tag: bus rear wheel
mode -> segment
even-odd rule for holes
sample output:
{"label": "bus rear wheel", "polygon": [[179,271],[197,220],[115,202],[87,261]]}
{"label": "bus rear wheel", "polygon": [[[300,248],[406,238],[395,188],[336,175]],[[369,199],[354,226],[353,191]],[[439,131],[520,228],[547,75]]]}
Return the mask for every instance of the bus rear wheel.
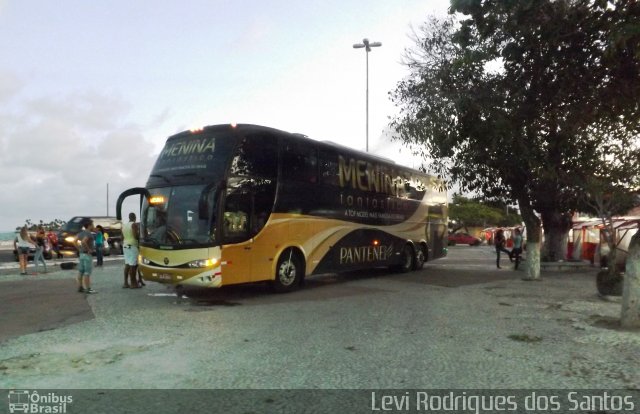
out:
{"label": "bus rear wheel", "polygon": [[415,256],[413,263],[413,270],[421,270],[423,267],[426,260],[426,246],[422,245],[418,245],[416,249]]}
{"label": "bus rear wheel", "polygon": [[271,284],[274,291],[281,293],[293,290],[299,285],[303,277],[303,263],[298,254],[292,249],[286,249],[281,255],[278,261],[276,268],[275,280]]}
{"label": "bus rear wheel", "polygon": [[415,255],[413,247],[409,244],[405,244],[404,248],[402,249],[401,254],[400,263],[394,267],[394,270],[401,273],[407,273],[413,269],[415,259]]}

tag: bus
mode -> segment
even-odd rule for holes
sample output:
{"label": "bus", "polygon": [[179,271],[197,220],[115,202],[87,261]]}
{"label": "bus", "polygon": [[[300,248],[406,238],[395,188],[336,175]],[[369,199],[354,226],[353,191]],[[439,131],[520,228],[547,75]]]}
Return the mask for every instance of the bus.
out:
{"label": "bus", "polygon": [[251,124],[224,124],[182,132],[168,138],[153,167],[145,187],[130,188],[119,195],[116,205],[116,217],[122,221],[122,203],[129,196],[140,196],[140,213],[139,270],[145,280],[177,286],[219,287],[243,283],[269,281],[276,291],[284,292],[298,288],[307,276],[378,267],[388,267],[401,272],[421,269],[425,261],[443,257],[447,250],[447,187],[441,179],[398,165],[391,161],[333,143],[315,141],[303,135]]}

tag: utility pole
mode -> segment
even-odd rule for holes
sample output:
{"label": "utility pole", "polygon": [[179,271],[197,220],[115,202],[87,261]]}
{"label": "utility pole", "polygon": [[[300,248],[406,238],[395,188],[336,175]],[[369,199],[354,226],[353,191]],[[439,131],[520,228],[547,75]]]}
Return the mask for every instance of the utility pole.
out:
{"label": "utility pole", "polygon": [[370,42],[366,37],[362,43],[353,44],[353,48],[365,48],[366,52],[366,152],[368,152],[369,144],[369,75],[368,77],[369,70],[368,59],[368,55],[371,50],[371,47],[378,47],[382,46],[382,42]]}

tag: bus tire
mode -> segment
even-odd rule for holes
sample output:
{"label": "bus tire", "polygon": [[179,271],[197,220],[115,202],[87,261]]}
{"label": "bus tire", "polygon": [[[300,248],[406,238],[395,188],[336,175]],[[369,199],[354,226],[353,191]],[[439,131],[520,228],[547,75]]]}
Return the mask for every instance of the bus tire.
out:
{"label": "bus tire", "polygon": [[415,258],[415,254],[414,249],[410,243],[406,243],[403,248],[400,255],[401,256],[401,260],[399,264],[395,266],[395,271],[402,273],[406,273],[412,270],[414,265]]}
{"label": "bus tire", "polygon": [[423,267],[426,260],[427,255],[426,254],[426,245],[422,244],[419,244],[416,249],[415,255],[413,263],[413,269],[411,270],[421,270]]}
{"label": "bus tire", "polygon": [[276,268],[275,277],[271,284],[272,288],[275,292],[282,293],[291,291],[298,287],[304,276],[304,269],[303,262],[300,258],[300,256],[292,247],[283,251],[278,260]]}

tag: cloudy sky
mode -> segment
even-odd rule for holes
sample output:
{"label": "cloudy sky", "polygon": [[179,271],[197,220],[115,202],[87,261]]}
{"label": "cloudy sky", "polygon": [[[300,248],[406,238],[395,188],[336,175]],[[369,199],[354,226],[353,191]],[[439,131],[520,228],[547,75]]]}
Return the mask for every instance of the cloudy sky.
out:
{"label": "cloudy sky", "polygon": [[409,34],[431,15],[445,15],[448,0],[182,0],[133,1],[129,0],[0,0],[0,231],[12,230],[27,219],[47,221],[81,215],[115,215],[115,198],[126,188],[144,185],[152,165],[167,136],[193,127],[231,122],[260,124],[306,135],[319,140],[331,140],[360,150],[365,148],[365,51],[351,47],[366,37],[384,44],[369,54],[369,149],[402,163],[416,163],[381,136],[395,110],[387,95],[408,72],[401,62],[404,49],[413,45]]}

